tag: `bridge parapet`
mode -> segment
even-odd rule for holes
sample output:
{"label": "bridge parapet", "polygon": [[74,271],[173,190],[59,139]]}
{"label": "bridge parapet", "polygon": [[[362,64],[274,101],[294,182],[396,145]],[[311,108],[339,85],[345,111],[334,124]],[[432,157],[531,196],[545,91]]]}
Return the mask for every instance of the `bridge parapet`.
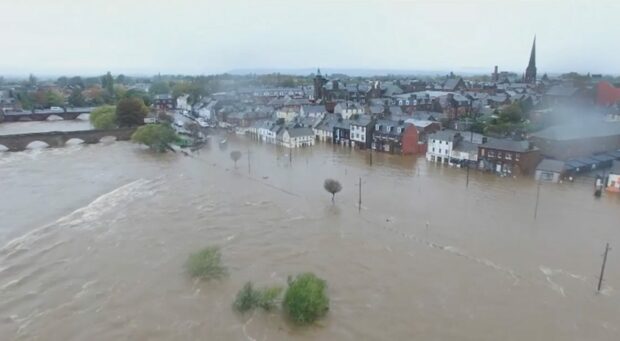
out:
{"label": "bridge parapet", "polygon": [[113,136],[120,141],[129,140],[136,128],[118,128],[120,129],[98,130],[66,131],[59,131],[19,134],[5,135],[0,135],[0,145],[4,145],[10,151],[21,151],[26,149],[30,143],[37,141],[45,142],[51,147],[60,147],[65,145],[68,140],[73,139],[80,139],[89,144],[98,143],[104,137]]}

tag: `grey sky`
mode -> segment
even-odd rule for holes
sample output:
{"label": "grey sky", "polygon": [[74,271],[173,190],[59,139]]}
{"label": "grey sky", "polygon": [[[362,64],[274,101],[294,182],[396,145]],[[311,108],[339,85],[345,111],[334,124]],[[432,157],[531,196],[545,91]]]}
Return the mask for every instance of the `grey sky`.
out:
{"label": "grey sky", "polygon": [[114,73],[213,73],[242,68],[307,68],[311,67],[475,71],[490,72],[496,63],[503,70],[523,71],[527,63],[533,36],[537,35],[537,59],[539,72],[563,72],[567,71],[620,73],[619,52],[620,27],[617,23],[620,1],[612,0],[450,0],[345,0],[335,1],[313,0],[211,0],[205,1],[121,0],[0,0],[0,19],[4,34],[0,59],[0,74],[99,74],[108,70]]}

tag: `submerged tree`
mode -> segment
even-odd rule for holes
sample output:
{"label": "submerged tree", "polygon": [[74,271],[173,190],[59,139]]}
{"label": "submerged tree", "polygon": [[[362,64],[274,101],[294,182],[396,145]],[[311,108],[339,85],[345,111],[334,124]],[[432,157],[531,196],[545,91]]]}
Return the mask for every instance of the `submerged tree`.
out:
{"label": "submerged tree", "polygon": [[217,279],[227,275],[227,268],[222,264],[220,248],[216,246],[210,246],[212,247],[207,247],[196,253],[191,253],[187,261],[186,267],[191,277],[196,278],[209,280],[210,279]]}
{"label": "submerged tree", "polygon": [[326,281],[318,277],[312,273],[304,273],[293,279],[289,277],[288,284],[288,288],[285,293],[283,303],[284,310],[295,323],[302,324],[309,324],[322,317],[326,314],[329,308],[329,299],[326,293],[327,286]]}
{"label": "submerged tree", "polygon": [[268,311],[272,309],[276,306],[276,302],[283,288],[276,286],[266,287],[258,289],[255,289],[252,282],[247,282],[238,292],[233,305],[234,310],[243,313],[258,307]]}
{"label": "submerged tree", "polygon": [[173,129],[169,126],[164,124],[150,124],[139,127],[131,136],[131,140],[136,143],[140,143],[148,146],[152,149],[159,152],[163,152],[170,148],[169,144],[177,140],[177,136]]}
{"label": "submerged tree", "polygon": [[340,183],[336,180],[332,179],[326,179],[324,183],[324,186],[325,190],[332,194],[332,202],[334,202],[335,198],[335,194],[341,191],[342,187]]}
{"label": "submerged tree", "polygon": [[230,154],[231,159],[234,161],[235,167],[236,169],[237,167],[237,161],[240,159],[242,155],[240,151],[234,150],[236,151],[232,151]]}
{"label": "submerged tree", "polygon": [[115,128],[117,124],[116,109],[114,106],[101,106],[92,111],[89,118],[92,125],[97,129],[110,129]]}

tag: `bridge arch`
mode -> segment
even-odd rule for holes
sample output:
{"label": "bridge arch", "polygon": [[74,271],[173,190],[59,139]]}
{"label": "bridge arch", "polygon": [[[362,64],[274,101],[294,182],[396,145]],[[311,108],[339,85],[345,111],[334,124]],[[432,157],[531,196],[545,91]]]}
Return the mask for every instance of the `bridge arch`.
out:
{"label": "bridge arch", "polygon": [[26,145],[25,149],[38,149],[49,148],[50,146],[49,144],[43,141],[39,140],[35,140],[30,142]]}
{"label": "bridge arch", "polygon": [[10,151],[8,150],[10,149],[6,146],[2,144],[0,144],[0,152]]}
{"label": "bridge arch", "polygon": [[49,121],[55,121],[64,120],[64,118],[60,116],[53,114],[50,115],[44,120]]}
{"label": "bridge arch", "polygon": [[86,113],[83,113],[79,115],[75,118],[78,120],[84,120],[86,121],[90,119],[90,114]]}
{"label": "bridge arch", "polygon": [[65,143],[65,145],[69,145],[67,146],[73,145],[77,145],[84,144],[85,142],[83,139],[79,138],[69,138]]}
{"label": "bridge arch", "polygon": [[111,143],[116,141],[119,139],[115,136],[109,135],[108,136],[104,136],[100,138],[99,137],[99,142],[104,143]]}

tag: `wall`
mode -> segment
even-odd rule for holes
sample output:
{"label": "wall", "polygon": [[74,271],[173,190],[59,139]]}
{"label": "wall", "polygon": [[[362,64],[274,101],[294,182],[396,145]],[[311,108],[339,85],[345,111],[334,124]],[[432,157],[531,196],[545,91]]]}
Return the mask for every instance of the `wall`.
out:
{"label": "wall", "polygon": [[0,135],[0,145],[4,145],[11,151],[20,151],[25,149],[31,142],[38,141],[45,142],[51,147],[58,147],[63,146],[69,140],[73,138],[82,139],[86,144],[98,143],[102,137],[113,136],[118,140],[129,140],[136,128],[120,128],[122,129],[98,130],[74,131],[61,131],[23,134],[5,135]]}

